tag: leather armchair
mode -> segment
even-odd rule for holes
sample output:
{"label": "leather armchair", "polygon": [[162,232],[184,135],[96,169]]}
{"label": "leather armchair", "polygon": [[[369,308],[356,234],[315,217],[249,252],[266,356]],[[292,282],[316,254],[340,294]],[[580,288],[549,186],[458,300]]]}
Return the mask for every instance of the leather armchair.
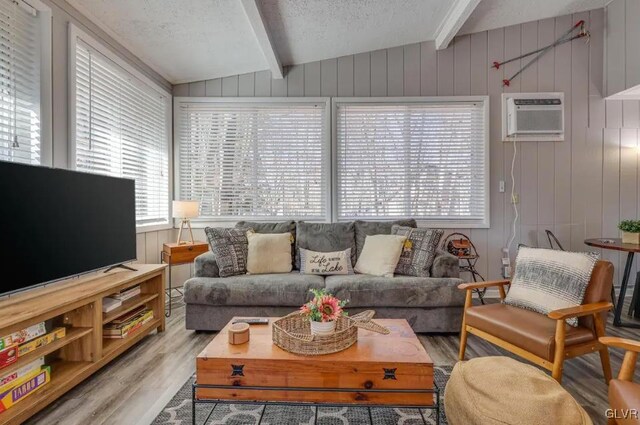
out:
{"label": "leather armchair", "polygon": [[603,344],[609,347],[616,347],[626,350],[624,358],[618,377],[610,381],[608,395],[611,410],[607,413],[609,425],[636,425],[640,424],[640,384],[632,382],[635,370],[635,367],[640,349],[640,342],[616,337],[603,337],[598,340]]}
{"label": "leather armchair", "polygon": [[[605,335],[606,316],[612,305],[609,300],[613,279],[613,265],[606,261],[598,261],[593,270],[582,305],[553,311],[547,315],[500,303],[472,306],[472,293],[474,289],[497,287],[502,300],[506,295],[505,289],[511,283],[507,280],[461,284],[457,288],[466,291],[465,304],[462,325],[459,359],[464,361],[468,333],[473,334],[551,371],[553,378],[561,382],[564,360],[593,352],[599,352],[606,383],[611,379],[611,370],[608,349],[597,339]],[[564,322],[569,318],[578,318],[579,326],[574,328]]]}

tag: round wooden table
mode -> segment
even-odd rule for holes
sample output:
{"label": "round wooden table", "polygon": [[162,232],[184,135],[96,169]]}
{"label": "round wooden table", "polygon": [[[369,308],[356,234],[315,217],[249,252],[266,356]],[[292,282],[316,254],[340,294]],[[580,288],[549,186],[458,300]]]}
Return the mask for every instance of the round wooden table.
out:
{"label": "round wooden table", "polygon": [[[640,244],[628,244],[622,243],[621,239],[617,238],[599,238],[597,239],[586,239],[584,243],[590,246],[604,249],[627,252],[627,257],[619,294],[615,307],[615,311],[613,325],[619,327],[627,327],[640,328],[640,325],[633,323],[623,323],[621,320],[621,314],[634,256],[635,253],[640,253]],[[640,286],[640,271],[636,278],[636,283],[631,303],[627,314],[632,315],[636,318],[640,318],[640,300],[638,286]],[[615,300],[615,293],[612,286],[612,300]]]}

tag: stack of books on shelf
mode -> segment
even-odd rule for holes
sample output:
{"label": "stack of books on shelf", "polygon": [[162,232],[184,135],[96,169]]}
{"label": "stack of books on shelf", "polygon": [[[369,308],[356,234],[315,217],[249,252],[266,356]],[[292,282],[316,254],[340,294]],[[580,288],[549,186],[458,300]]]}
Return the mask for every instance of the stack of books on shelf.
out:
{"label": "stack of books on shelf", "polygon": [[153,311],[145,306],[141,306],[115,319],[107,324],[103,328],[103,337],[105,338],[114,339],[125,338],[136,332],[139,329],[154,318]]}
{"label": "stack of books on shelf", "polygon": [[44,322],[41,322],[0,338],[0,412],[3,412],[45,385],[50,381],[51,369],[45,365],[45,357],[40,357],[8,373],[3,374],[1,370],[16,362],[22,357],[65,336],[67,328],[61,327],[56,328],[48,332]]}
{"label": "stack of books on shelf", "polygon": [[115,294],[109,296],[104,298],[102,304],[104,314],[114,310],[122,305],[123,302],[140,294],[141,290],[140,285],[132,287]]}

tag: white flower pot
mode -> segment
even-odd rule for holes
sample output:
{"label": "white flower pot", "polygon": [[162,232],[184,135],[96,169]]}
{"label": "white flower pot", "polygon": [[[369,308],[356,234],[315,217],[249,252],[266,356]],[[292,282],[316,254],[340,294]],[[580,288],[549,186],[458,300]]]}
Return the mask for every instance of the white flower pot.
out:
{"label": "white flower pot", "polygon": [[310,323],[311,327],[311,331],[312,335],[320,335],[322,336],[334,334],[336,326],[336,321],[322,322],[311,321]]}

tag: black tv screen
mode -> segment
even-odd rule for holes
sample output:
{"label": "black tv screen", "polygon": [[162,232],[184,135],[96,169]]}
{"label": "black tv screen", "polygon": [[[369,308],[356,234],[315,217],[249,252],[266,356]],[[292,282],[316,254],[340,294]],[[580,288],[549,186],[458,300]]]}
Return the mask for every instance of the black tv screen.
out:
{"label": "black tv screen", "polygon": [[0,281],[0,293],[8,293],[136,259],[135,184],[132,180],[51,168],[18,164],[0,161],[0,256],[5,268],[12,269]]}

